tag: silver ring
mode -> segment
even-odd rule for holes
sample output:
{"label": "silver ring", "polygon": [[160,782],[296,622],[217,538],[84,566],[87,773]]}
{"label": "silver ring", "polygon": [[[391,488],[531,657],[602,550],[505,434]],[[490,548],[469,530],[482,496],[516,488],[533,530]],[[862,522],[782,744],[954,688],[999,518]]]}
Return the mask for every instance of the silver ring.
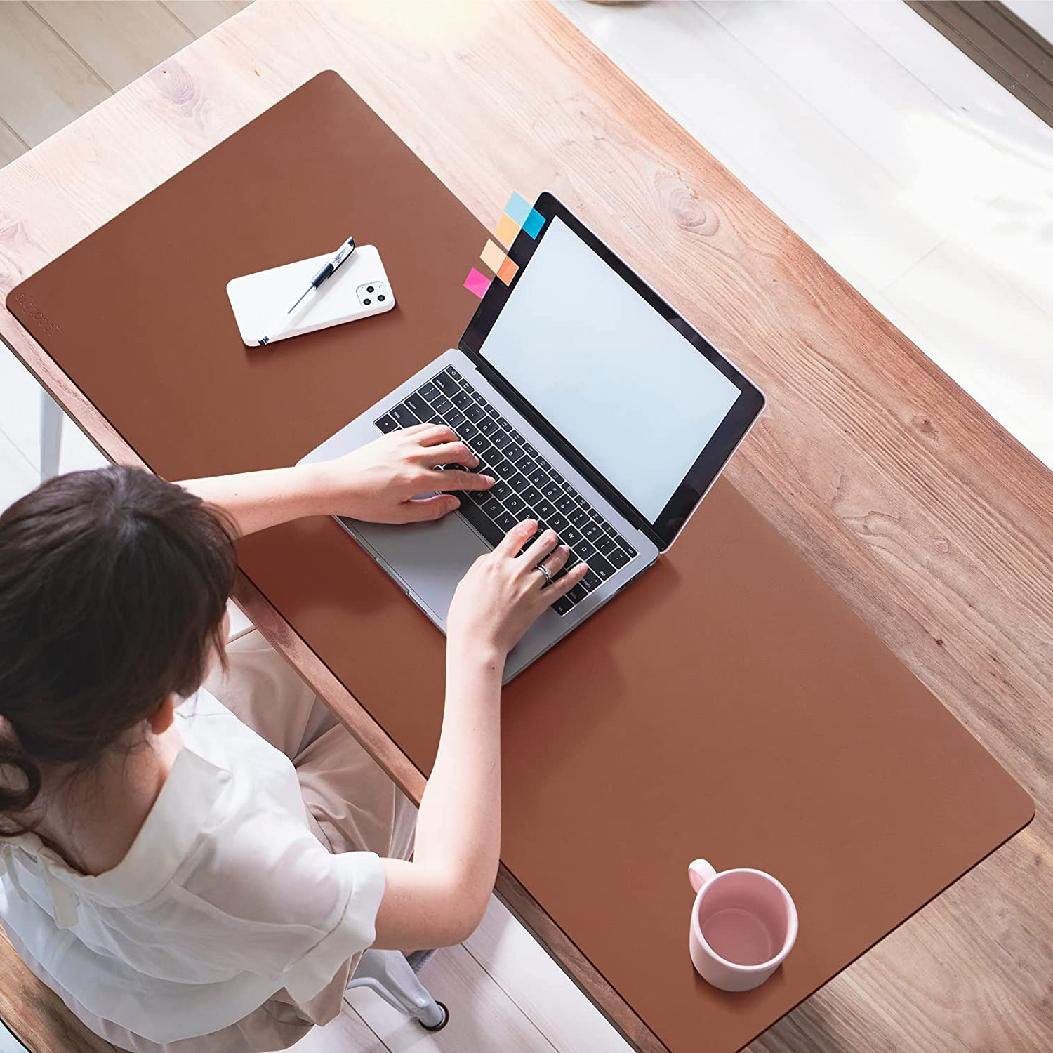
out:
{"label": "silver ring", "polygon": [[541,572],[545,579],[546,584],[551,584],[552,578],[548,569],[542,561],[536,568],[537,570]]}

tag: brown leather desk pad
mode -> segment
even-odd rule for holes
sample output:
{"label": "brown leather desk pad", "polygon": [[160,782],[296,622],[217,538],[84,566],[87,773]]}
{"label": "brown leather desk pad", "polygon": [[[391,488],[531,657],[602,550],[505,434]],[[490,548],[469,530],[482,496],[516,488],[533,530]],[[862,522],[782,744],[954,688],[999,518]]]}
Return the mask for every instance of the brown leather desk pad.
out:
{"label": "brown leather desk pad", "polygon": [[[1029,821],[1031,800],[732,486],[720,481],[666,558],[507,688],[504,704],[504,863],[671,1051],[736,1050],[817,988]],[[477,302],[460,284],[487,237],[485,229],[341,79],[329,72],[314,79],[15,289],[7,300],[13,313],[155,471],[174,479],[290,464],[459,338]],[[332,520],[312,518],[246,539],[240,546],[242,570],[424,772],[432,761],[441,720],[443,640],[438,632]],[[229,278],[325,251],[347,233],[379,247],[399,303],[394,312],[258,350],[243,347],[224,291]],[[744,864],[772,871],[798,902],[801,932],[794,952],[771,981],[750,994],[725,995],[697,980],[687,954],[688,862],[698,855],[723,868]]]}

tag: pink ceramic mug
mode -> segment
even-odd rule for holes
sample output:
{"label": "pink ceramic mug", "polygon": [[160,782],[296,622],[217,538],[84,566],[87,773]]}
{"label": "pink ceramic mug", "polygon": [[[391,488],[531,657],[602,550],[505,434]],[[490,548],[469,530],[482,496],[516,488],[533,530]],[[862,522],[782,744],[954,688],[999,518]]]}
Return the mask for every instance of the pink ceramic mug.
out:
{"label": "pink ceramic mug", "polygon": [[784,886],[772,876],[756,869],[738,868],[718,873],[707,861],[698,858],[689,865],[689,880],[696,893],[690,922],[689,943],[691,959],[698,973],[712,985],[726,991],[748,991],[765,982],[788,955],[796,939],[798,924],[796,908]]}

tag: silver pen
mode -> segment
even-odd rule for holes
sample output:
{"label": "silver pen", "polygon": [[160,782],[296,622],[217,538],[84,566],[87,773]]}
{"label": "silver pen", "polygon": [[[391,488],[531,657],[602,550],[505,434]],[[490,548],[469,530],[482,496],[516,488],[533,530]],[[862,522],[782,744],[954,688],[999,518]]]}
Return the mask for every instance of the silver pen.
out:
{"label": "silver pen", "polygon": [[303,302],[310,294],[314,294],[309,302],[313,302],[321,286],[349,259],[357,246],[353,237],[348,237],[341,245],[331,258],[315,275],[305,290],[290,307],[275,319],[274,323],[266,329],[266,334],[257,341],[257,346],[265,346],[280,336],[287,330],[294,315]]}

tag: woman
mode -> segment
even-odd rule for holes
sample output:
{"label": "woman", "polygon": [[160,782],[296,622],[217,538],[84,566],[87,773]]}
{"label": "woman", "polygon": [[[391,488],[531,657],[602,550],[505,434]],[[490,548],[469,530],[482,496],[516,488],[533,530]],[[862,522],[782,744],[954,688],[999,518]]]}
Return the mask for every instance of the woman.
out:
{"label": "woman", "polygon": [[122,1049],[155,1053],[241,1053],[285,1048],[339,1012],[344,987],[367,946],[411,950],[460,943],[478,924],[495,878],[500,840],[500,690],[504,658],[534,619],[587,572],[579,565],[549,586],[540,564],[555,578],[568,556],[553,534],[525,521],[471,567],[457,590],[448,617],[445,710],[438,752],[413,829],[413,809],[342,727],[253,631],[225,651],[225,604],[235,575],[232,538],[302,516],[328,514],[391,523],[437,519],[458,507],[457,497],[435,491],[486,489],[493,480],[439,465],[476,466],[474,455],[446,427],[423,425],[390,435],[331,463],[172,484],[141,471],[117,467],[56,478],[11,506],[0,519],[0,913],[9,937],[30,966],[92,1030]]}

